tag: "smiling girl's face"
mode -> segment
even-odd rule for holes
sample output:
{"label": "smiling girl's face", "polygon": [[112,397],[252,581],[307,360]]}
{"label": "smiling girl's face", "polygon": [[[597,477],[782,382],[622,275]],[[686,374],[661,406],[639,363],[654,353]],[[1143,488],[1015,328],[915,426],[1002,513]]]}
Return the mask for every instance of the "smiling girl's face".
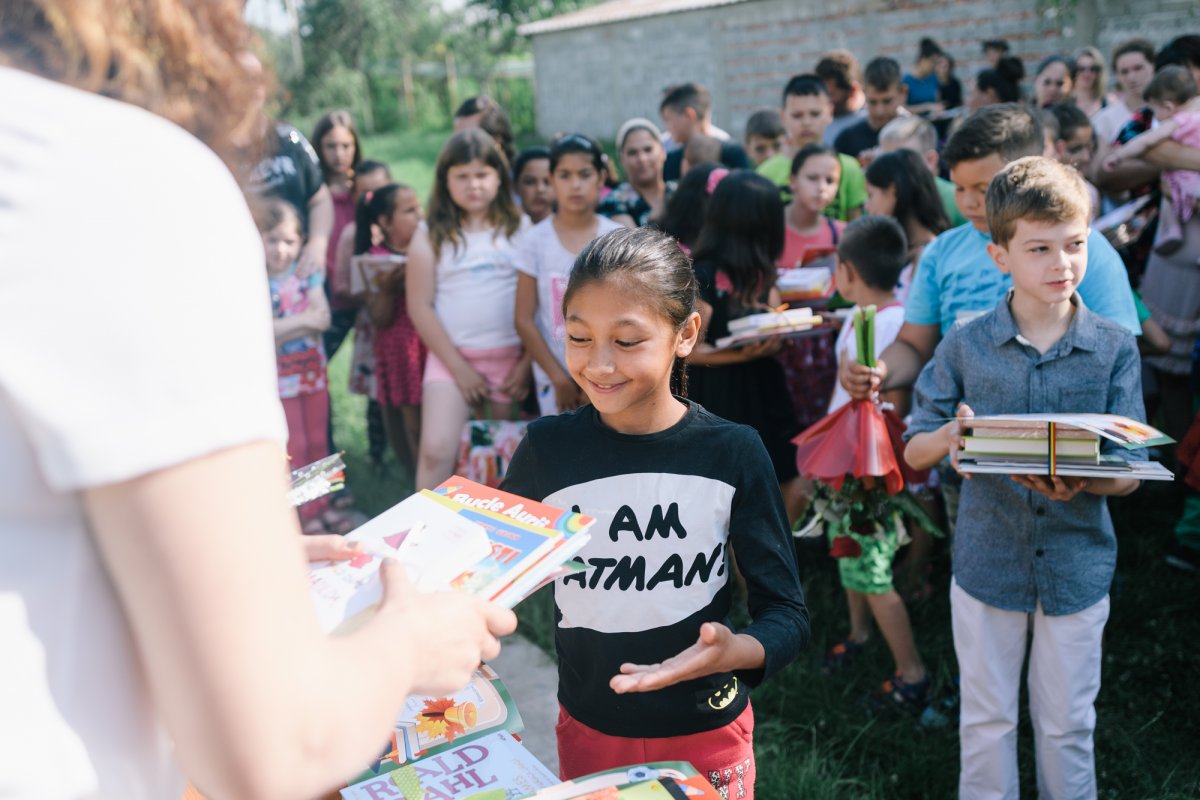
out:
{"label": "smiling girl's face", "polygon": [[566,361],[568,372],[581,387],[607,427],[626,433],[650,433],[671,425],[671,415],[679,408],[670,391],[670,378],[675,359],[685,357],[691,353],[699,333],[699,315],[693,312],[679,330],[665,316],[649,304],[635,285],[613,280],[591,282],[580,287],[570,296],[565,312],[567,338]]}

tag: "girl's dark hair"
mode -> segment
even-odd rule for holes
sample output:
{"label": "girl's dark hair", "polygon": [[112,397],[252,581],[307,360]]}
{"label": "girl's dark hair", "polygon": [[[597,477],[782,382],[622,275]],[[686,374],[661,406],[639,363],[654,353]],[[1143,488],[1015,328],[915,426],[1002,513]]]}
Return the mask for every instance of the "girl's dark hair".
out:
{"label": "girl's dark hair", "polygon": [[513,165],[513,175],[514,181],[519,180],[524,169],[530,162],[538,160],[550,160],[550,152],[549,148],[542,146],[534,146],[525,149],[518,154],[514,160]]}
{"label": "girl's dark hair", "polygon": [[368,252],[372,246],[371,225],[381,219],[390,217],[397,205],[398,194],[403,191],[412,191],[411,187],[398,183],[390,183],[374,191],[364,194],[359,200],[356,208],[354,254],[358,255]]}
{"label": "girl's dark hair", "polygon": [[980,72],[976,80],[977,87],[980,91],[991,90],[996,96],[998,101],[1002,103],[1010,103],[1019,102],[1021,98],[1021,90],[1020,83],[1025,75],[1024,67],[1021,61],[1015,57],[1005,56],[1000,59],[994,68],[986,69]]}
{"label": "girl's dark hair", "polygon": [[920,155],[908,149],[902,149],[884,154],[874,159],[865,171],[866,180],[873,186],[883,189],[894,187],[896,204],[893,215],[907,233],[910,229],[910,224],[914,222],[936,235],[950,228],[950,223],[940,199],[934,177]]}
{"label": "girl's dark hair", "polygon": [[1070,140],[1077,131],[1083,128],[1091,128],[1091,122],[1088,116],[1072,102],[1065,102],[1053,106],[1048,109],[1049,113],[1054,117],[1057,131],[1056,139]]}
{"label": "girl's dark hair", "polygon": [[777,273],[775,264],[783,250],[785,236],[783,207],[778,188],[767,178],[747,170],[737,170],[732,172],[717,185],[707,207],[703,229],[694,251],[694,260],[712,262],[728,275],[733,286],[734,297],[745,307],[753,306],[774,283]]}
{"label": "girl's dark hair", "polygon": [[[698,289],[691,263],[674,239],[651,227],[614,230],[597,238],[584,247],[574,263],[562,301],[564,318],[571,299],[581,288],[590,284],[612,281],[631,288],[676,330],[680,330],[695,309]],[[672,369],[671,390],[678,395],[686,394],[686,367],[683,359],[676,358]]]}
{"label": "girl's dark hair", "polygon": [[376,171],[382,170],[386,172],[390,179],[391,171],[387,163],[379,160],[373,160],[367,159],[359,162],[355,170],[356,176],[369,174]]}
{"label": "girl's dark hair", "polygon": [[351,167],[356,173],[360,165],[361,153],[361,147],[358,133],[350,112],[342,110],[336,110],[324,114],[317,122],[314,128],[311,141],[317,153],[319,164],[323,174],[328,180],[330,169],[325,160],[321,141],[334,127],[342,127],[347,129],[350,133],[354,143],[354,152]]}
{"label": "girl's dark hair", "polygon": [[658,226],[663,232],[672,236],[682,244],[689,248],[694,248],[701,232],[710,196],[708,189],[708,182],[710,174],[722,165],[715,162],[707,162],[698,165],[689,170],[678,183],[675,191],[667,202],[663,216]]}
{"label": "girl's dark hair", "polygon": [[521,215],[513,198],[513,188],[507,160],[492,137],[481,129],[467,129],[454,134],[444,146],[437,161],[434,184],[428,204],[428,229],[436,258],[440,255],[442,246],[448,242],[457,248],[462,240],[462,211],[454,203],[448,190],[448,170],[478,159],[498,172],[500,185],[489,209],[489,220],[504,236],[511,237],[519,230]]}
{"label": "girl's dark hair", "polygon": [[935,57],[944,53],[941,48],[933,38],[925,37],[920,40],[918,48],[918,60]]}
{"label": "girl's dark hair", "polygon": [[1065,68],[1072,81],[1075,79],[1077,72],[1075,62],[1071,57],[1057,54],[1053,54],[1043,59],[1038,65],[1034,74],[1035,78],[1043,72],[1050,66],[1056,63],[1061,63]]}
{"label": "girl's dark hair", "polygon": [[[800,171],[806,161],[814,157],[824,155],[829,155],[837,159],[838,154],[836,150],[832,147],[821,144],[814,143],[804,146],[801,150],[797,152],[792,161],[790,175],[794,176]],[[839,169],[841,168],[840,159],[838,159]]]}
{"label": "girl's dark hair", "polygon": [[549,149],[550,167],[552,174],[564,155],[575,153],[588,156],[597,172],[603,172],[606,168],[604,153],[599,144],[588,136],[576,133],[569,133],[558,137],[552,142]]}

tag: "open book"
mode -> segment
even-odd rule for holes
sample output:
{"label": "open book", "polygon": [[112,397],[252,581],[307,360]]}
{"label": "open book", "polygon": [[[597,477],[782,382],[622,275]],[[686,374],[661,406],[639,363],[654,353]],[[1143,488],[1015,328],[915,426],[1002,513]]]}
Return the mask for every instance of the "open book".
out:
{"label": "open book", "polygon": [[1118,415],[1059,413],[979,416],[966,422],[971,431],[959,460],[959,471],[966,473],[1049,475],[1084,477],[1125,477],[1148,480],[1173,480],[1173,474],[1159,463],[1146,460],[1128,460],[1118,455],[1100,454],[1101,438],[1115,442],[1128,451],[1172,443],[1172,439],[1150,425]]}
{"label": "open book", "polygon": [[310,589],[322,627],[327,631],[351,629],[382,599],[382,587],[378,572],[382,559],[392,557],[404,565],[419,591],[466,591],[510,608],[548,581],[575,568],[566,565],[588,541],[593,518],[532,501],[454,476],[436,489],[416,493],[346,536],[347,541],[359,543],[363,552],[351,560],[313,564],[309,574]]}

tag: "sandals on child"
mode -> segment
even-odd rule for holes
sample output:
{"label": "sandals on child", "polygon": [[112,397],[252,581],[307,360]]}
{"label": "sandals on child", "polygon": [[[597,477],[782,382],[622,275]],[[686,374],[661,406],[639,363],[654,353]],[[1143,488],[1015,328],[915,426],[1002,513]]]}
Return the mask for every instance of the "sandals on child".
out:
{"label": "sandals on child", "polygon": [[864,644],[851,638],[846,638],[834,645],[825,656],[821,670],[824,675],[831,675],[844,669],[861,655],[865,648]]}
{"label": "sandals on child", "polygon": [[878,690],[867,697],[868,708],[873,715],[887,709],[891,709],[914,715],[919,714],[929,705],[931,684],[928,676],[919,682],[911,683],[904,681],[898,672],[884,682]]}

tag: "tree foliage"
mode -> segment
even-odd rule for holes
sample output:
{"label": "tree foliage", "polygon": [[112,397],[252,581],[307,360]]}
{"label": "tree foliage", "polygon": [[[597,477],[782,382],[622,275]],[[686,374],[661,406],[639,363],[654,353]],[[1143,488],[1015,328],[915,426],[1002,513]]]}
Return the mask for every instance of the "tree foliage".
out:
{"label": "tree foliage", "polygon": [[500,54],[509,54],[528,50],[528,43],[516,32],[521,25],[583,8],[595,4],[597,0],[468,0],[467,5],[475,17],[475,25],[493,50]]}

